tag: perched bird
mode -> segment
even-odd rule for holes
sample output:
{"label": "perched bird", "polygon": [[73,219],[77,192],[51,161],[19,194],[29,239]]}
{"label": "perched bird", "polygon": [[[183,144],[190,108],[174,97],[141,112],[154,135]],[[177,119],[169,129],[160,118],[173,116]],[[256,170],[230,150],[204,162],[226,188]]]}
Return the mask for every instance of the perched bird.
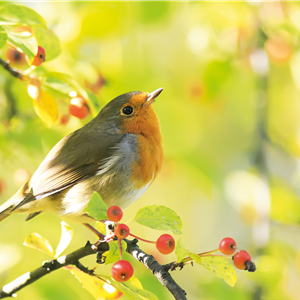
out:
{"label": "perched bird", "polygon": [[83,223],[88,223],[92,220],[84,211],[94,191],[99,193],[108,206],[116,205],[124,209],[142,196],[153,181],[161,168],[163,160],[162,140],[158,118],[151,105],[163,89],[161,88],[151,93],[145,93],[138,91],[122,94],[108,103],[95,118],[83,127],[65,137],[56,144],[49,153],[28,182],[11,198],[0,207],[0,222],[14,213],[28,213],[28,220],[45,211],[49,211],[59,216],[63,219]]}

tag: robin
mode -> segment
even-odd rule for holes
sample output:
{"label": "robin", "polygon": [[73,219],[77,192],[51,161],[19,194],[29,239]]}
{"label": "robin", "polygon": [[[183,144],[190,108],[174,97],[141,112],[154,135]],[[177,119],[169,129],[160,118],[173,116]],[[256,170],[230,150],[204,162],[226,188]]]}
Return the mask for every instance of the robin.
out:
{"label": "robin", "polygon": [[45,211],[49,211],[66,220],[76,221],[87,225],[92,220],[84,211],[94,191],[99,193],[108,206],[116,205],[124,209],[141,197],[156,177],[161,168],[163,160],[163,152],[159,121],[152,105],[157,96],[162,92],[163,87],[151,93],[146,93],[138,91],[122,94],[108,103],[95,118],[83,127],[65,137],[54,146],[28,182],[11,198],[0,207],[0,222],[14,213],[28,213],[27,221]]}

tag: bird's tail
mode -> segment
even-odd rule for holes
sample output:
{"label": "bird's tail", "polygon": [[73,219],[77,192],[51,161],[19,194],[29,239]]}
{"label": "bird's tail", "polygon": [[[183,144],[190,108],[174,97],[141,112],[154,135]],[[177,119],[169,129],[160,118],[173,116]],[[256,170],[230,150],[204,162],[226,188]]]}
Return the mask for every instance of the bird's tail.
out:
{"label": "bird's tail", "polygon": [[10,213],[13,208],[13,205],[10,206],[9,206],[6,208],[2,209],[2,205],[0,208],[0,222],[2,221],[8,217],[9,217],[11,213]]}
{"label": "bird's tail", "polygon": [[8,217],[13,213],[12,211],[20,202],[26,195],[28,191],[28,183],[25,184],[25,185],[20,188],[20,190],[7,201],[0,206],[0,222],[7,218]]}

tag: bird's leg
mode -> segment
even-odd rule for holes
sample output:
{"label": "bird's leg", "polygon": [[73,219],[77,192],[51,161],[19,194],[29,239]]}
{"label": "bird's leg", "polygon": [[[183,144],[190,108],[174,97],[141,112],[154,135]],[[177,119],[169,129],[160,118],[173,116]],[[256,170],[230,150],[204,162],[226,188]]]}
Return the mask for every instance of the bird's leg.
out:
{"label": "bird's leg", "polygon": [[83,223],[84,227],[85,226],[92,231],[92,232],[98,236],[100,242],[104,242],[106,241],[105,239],[105,235],[102,234],[97,230],[89,224],[87,223]]}
{"label": "bird's leg", "polygon": [[87,223],[83,223],[83,225],[87,227],[89,229],[95,234],[97,235],[99,239],[92,247],[95,250],[97,250],[97,248],[100,243],[107,242],[111,241],[115,235],[114,233],[111,233],[110,229],[112,225],[110,224],[114,222],[107,221],[105,222],[104,222],[106,226],[106,230],[107,234],[105,235],[102,234],[97,230],[89,224]]}

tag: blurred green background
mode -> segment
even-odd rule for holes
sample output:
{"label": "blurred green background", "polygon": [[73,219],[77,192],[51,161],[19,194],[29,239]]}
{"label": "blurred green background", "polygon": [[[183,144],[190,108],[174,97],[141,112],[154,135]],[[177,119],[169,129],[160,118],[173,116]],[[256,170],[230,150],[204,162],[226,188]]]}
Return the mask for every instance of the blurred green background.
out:
{"label": "blurred green background", "polygon": [[[125,211],[125,220],[131,219],[142,205],[163,204],[175,210],[183,220],[183,241],[190,250],[197,253],[217,248],[221,239],[226,236],[234,237],[239,248],[249,251],[259,270],[253,274],[239,271],[237,284],[232,288],[199,265],[171,273],[187,294],[189,300],[206,299],[294,299],[300,299],[299,287],[300,277],[300,160],[300,57],[299,44],[300,22],[300,4],[295,2],[272,2],[252,3],[246,2],[42,2],[21,3],[39,12],[61,40],[62,52],[58,58],[43,64],[43,70],[66,73],[97,94],[102,105],[122,93],[137,90],[150,92],[161,87],[165,88],[154,105],[160,120],[164,142],[165,162],[161,173],[144,196]],[[48,152],[60,138],[89,121],[91,117],[81,121],[72,117],[66,126],[59,123],[48,129],[36,115],[23,83],[13,78],[5,70],[0,70],[0,153],[1,203],[7,200],[36,169]],[[51,214],[45,213],[26,223],[23,215],[15,215],[0,224],[0,286],[4,285],[23,273],[39,267],[49,257],[22,245],[26,236],[36,231],[56,246],[60,237],[60,220]],[[68,271],[59,270],[18,292],[18,300],[27,299],[94,299]],[[145,288],[155,293],[160,300],[174,299],[143,266],[131,259],[135,268],[135,273]],[[95,241],[95,237],[83,226],[71,224],[75,234],[66,254],[84,245],[87,240]],[[155,240],[161,233],[132,223],[131,232]],[[163,257],[157,254],[153,248],[140,242],[141,247],[154,254],[162,264],[176,259],[175,254]],[[6,117],[10,99],[14,99],[16,113],[8,123]],[[107,275],[111,266],[100,266],[97,271]],[[94,259],[86,259],[82,262],[91,267]],[[104,86],[97,84],[99,76],[105,79]],[[67,110],[67,104],[59,109],[62,116]]]}

